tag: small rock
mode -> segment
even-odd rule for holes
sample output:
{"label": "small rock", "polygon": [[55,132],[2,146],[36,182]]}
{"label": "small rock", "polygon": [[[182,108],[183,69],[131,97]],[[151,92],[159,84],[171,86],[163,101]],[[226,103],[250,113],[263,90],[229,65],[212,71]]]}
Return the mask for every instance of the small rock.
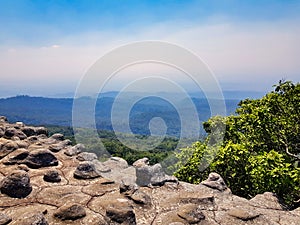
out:
{"label": "small rock", "polygon": [[72,145],[72,141],[68,139],[66,139],[60,143],[64,146],[67,146]]}
{"label": "small rock", "polygon": [[139,190],[135,191],[132,195],[131,193],[130,198],[131,199],[136,203],[138,204],[149,205],[151,203],[151,199],[150,196],[143,192]]}
{"label": "small rock", "polygon": [[82,144],[78,144],[74,146],[69,148],[64,152],[66,155],[71,156],[77,155],[85,150],[85,146]]}
{"label": "small rock", "polygon": [[66,140],[61,141],[58,143],[56,143],[49,145],[49,150],[56,153],[57,152],[61,151],[63,149],[72,144],[70,140],[68,139]]}
{"label": "small rock", "polygon": [[24,141],[20,140],[18,141],[16,141],[16,143],[18,146],[18,148],[23,148],[27,149],[28,148],[30,144],[26,141],[22,140]]}
{"label": "small rock", "polygon": [[153,175],[153,174],[152,170],[150,166],[142,166],[144,167],[136,168],[136,177],[137,177],[136,181],[137,185],[142,186],[147,186],[151,184],[151,179]]}
{"label": "small rock", "polygon": [[135,214],[132,207],[128,206],[120,207],[122,206],[108,206],[106,209],[106,216],[110,218],[111,220],[115,222],[124,224],[129,225],[136,225],[136,219]]}
{"label": "small rock", "polygon": [[80,161],[92,161],[98,159],[97,155],[95,153],[85,152],[81,152],[81,153],[77,155],[76,159],[78,159]]}
{"label": "small rock", "polygon": [[136,161],[132,164],[134,167],[141,167],[149,165],[149,159],[146,157],[143,158]]}
{"label": "small rock", "polygon": [[23,164],[20,165],[18,165],[17,168],[18,170],[22,170],[27,172],[31,169],[27,168],[29,167]]}
{"label": "small rock", "polygon": [[60,144],[53,144],[49,146],[49,149],[50,151],[55,153],[58,152],[64,148],[64,146]]}
{"label": "small rock", "polygon": [[22,127],[21,129],[23,133],[26,133],[24,134],[28,137],[35,135],[36,135],[35,128],[33,127],[29,127],[25,126],[27,127]]}
{"label": "small rock", "polygon": [[42,135],[44,135],[48,136],[48,132],[46,128],[44,127],[36,127],[24,126],[26,127],[22,127],[21,130],[27,137]]}
{"label": "small rock", "polygon": [[229,215],[245,221],[254,219],[258,217],[260,215],[257,213],[249,212],[242,209],[234,208],[235,209],[230,209],[228,212]]}
{"label": "small rock", "polygon": [[51,152],[51,151],[43,149],[39,149],[41,150],[35,150],[31,152],[30,153],[28,157],[24,160],[24,163],[29,167],[35,169],[43,167],[56,166],[58,165],[58,161],[56,157]]}
{"label": "small rock", "polygon": [[256,195],[254,198],[250,199],[251,204],[255,206],[258,206],[262,208],[280,210],[284,209],[284,208],[280,202],[276,194],[269,192],[264,192],[266,193]]}
{"label": "small rock", "polygon": [[134,192],[138,190],[139,187],[135,184],[127,184],[122,181],[120,185],[120,193],[125,195],[126,196],[131,196]]}
{"label": "small rock", "polygon": [[86,216],[86,212],[85,208],[81,205],[75,204],[66,204],[58,209],[57,212],[54,213],[54,216],[62,220],[73,220],[73,221],[84,217]]}
{"label": "small rock", "polygon": [[0,116],[0,122],[6,123],[7,122],[8,122],[7,118],[4,116]]}
{"label": "small rock", "polygon": [[41,134],[37,136],[39,139],[47,139],[48,137],[48,136],[44,134]]}
{"label": "small rock", "polygon": [[27,138],[26,134],[25,134],[20,130],[16,130],[16,132],[14,136],[20,138],[18,139],[23,140]]}
{"label": "small rock", "polygon": [[38,136],[30,136],[30,138],[29,136],[27,140],[32,143],[34,143],[38,141],[38,139],[39,141]]}
{"label": "small rock", "polygon": [[219,190],[219,191],[223,191],[227,189],[227,187],[222,177],[217,173],[213,173],[215,172],[211,173],[210,172],[208,179],[200,183],[208,187]]}
{"label": "small rock", "polygon": [[112,169],[124,169],[128,168],[128,164],[127,161],[119,157],[111,157],[110,159],[104,162],[103,161],[103,165],[104,165]]}
{"label": "small rock", "polygon": [[16,142],[21,140],[19,137],[15,136],[11,137],[10,140],[12,140]]}
{"label": "small rock", "polygon": [[48,136],[48,132],[47,128],[43,127],[36,127],[34,128],[35,130],[36,135],[41,136],[39,135],[43,135],[47,137]]}
{"label": "small rock", "polygon": [[6,129],[4,134],[6,138],[10,138],[14,136],[16,131],[16,129],[14,128],[9,128],[7,129]]}
{"label": "small rock", "polygon": [[1,126],[0,129],[0,137],[3,137],[5,132],[4,131],[4,130]]}
{"label": "small rock", "polygon": [[86,162],[81,162],[76,169],[74,173],[74,177],[78,179],[91,179],[96,178],[101,176],[100,172],[96,169],[95,164],[89,161],[84,161]]}
{"label": "small rock", "polygon": [[9,224],[12,220],[12,218],[5,214],[1,212],[0,213],[0,225],[4,225]]}
{"label": "small rock", "polygon": [[29,151],[25,149],[17,149],[5,158],[5,161],[3,161],[3,164],[8,165],[10,165],[19,164],[23,162],[23,160],[27,158],[29,154]]}
{"label": "small rock", "polygon": [[32,214],[26,215],[25,217],[20,219],[18,222],[20,222],[20,224],[25,225],[48,225],[48,223],[43,213],[34,213]]}
{"label": "small rock", "polygon": [[5,137],[10,139],[11,138],[15,136],[16,137],[21,138],[19,139],[23,140],[27,138],[26,134],[25,134],[20,130],[12,127],[7,129],[6,130],[4,134]]}
{"label": "small rock", "polygon": [[61,178],[59,174],[56,170],[49,170],[51,171],[47,171],[43,178],[45,180],[43,181],[50,182],[60,182],[61,180]]}
{"label": "small rock", "polygon": [[54,133],[56,134],[53,134],[50,138],[54,139],[58,141],[63,141],[64,139],[64,135],[59,133]]}
{"label": "small rock", "polygon": [[4,157],[10,153],[16,150],[17,148],[18,150],[18,145],[13,141],[9,140],[4,143],[0,143],[0,159]]}
{"label": "small rock", "polygon": [[169,176],[164,173],[160,164],[156,164],[152,166],[145,165],[147,166],[137,167],[136,168],[136,183],[140,186],[150,186],[148,185],[160,186],[164,185],[167,182],[178,182],[177,178],[173,176]]}
{"label": "small rock", "polygon": [[111,172],[111,169],[110,168],[106,166],[101,162],[97,159],[95,160],[92,161],[92,162],[95,166],[96,170],[100,172],[101,173],[106,173]]}
{"label": "small rock", "polygon": [[177,213],[178,216],[184,219],[190,224],[192,224],[199,223],[200,221],[205,219],[205,215],[202,212],[197,205],[193,204],[188,204],[190,205],[184,205],[180,207]]}
{"label": "small rock", "polygon": [[0,190],[2,193],[14,198],[24,198],[30,194],[32,190],[32,188],[30,182],[30,178],[27,172],[20,170],[16,170],[18,171],[14,171],[0,182]]}

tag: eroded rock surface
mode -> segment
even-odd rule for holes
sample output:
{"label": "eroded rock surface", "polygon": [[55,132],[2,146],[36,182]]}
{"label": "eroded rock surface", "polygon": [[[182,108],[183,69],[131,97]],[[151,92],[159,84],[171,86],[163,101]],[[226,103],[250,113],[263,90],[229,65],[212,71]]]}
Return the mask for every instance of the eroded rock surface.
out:
{"label": "eroded rock surface", "polygon": [[100,225],[185,225],[189,224],[208,225],[300,225],[300,208],[290,211],[285,210],[274,193],[263,193],[249,200],[233,195],[219,174],[211,173],[207,180],[198,185],[194,185],[178,181],[175,177],[165,175],[159,163],[151,167],[147,158],[141,159],[134,163],[134,166],[129,166],[125,160],[114,156],[105,162],[98,161],[95,154],[86,152],[83,145],[70,146],[70,141],[64,139],[63,134],[55,134],[49,137],[46,128],[27,126],[20,122],[13,124],[8,124],[6,117],[0,117],[0,225],[6,224],[13,225],[18,224],[63,225],[72,224],[79,225],[83,224]]}

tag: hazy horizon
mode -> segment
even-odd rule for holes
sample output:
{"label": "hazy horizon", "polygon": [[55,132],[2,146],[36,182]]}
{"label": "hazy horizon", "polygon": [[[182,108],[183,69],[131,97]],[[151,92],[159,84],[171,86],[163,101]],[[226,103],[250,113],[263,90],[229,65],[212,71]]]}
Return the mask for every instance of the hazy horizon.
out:
{"label": "hazy horizon", "polygon": [[[182,1],[132,1],[124,3],[104,0],[100,1],[72,1],[68,0],[56,1],[13,0],[9,1],[0,1],[0,97],[20,95],[48,96],[75,92],[80,81],[92,65],[101,57],[120,46],[139,41],[156,40],[178,45],[196,54],[210,69],[223,90],[237,91],[268,92],[282,78],[295,82],[299,82],[300,70],[298,59],[300,58],[300,1],[286,1],[282,0],[268,1],[198,1],[194,0]],[[189,92],[197,91],[197,87],[193,83],[185,74],[168,67],[156,64],[142,64],[119,70],[107,84],[104,91],[120,91],[125,86],[139,78],[145,76],[163,74]],[[166,91],[159,81],[144,86],[139,89],[152,89]]]}
{"label": "hazy horizon", "polygon": [[[128,97],[133,96],[140,96],[144,98],[151,96],[164,96],[168,97],[173,95],[173,98],[177,98],[175,97],[178,96],[178,98],[183,98],[186,96],[182,93],[178,92],[170,92],[166,91],[156,92],[131,91],[130,92],[110,91],[104,91],[104,92],[92,94],[88,95],[78,96],[73,92],[60,93],[52,94],[39,94],[35,95],[23,93],[7,95],[0,95],[0,99],[4,99],[17,97],[24,96],[32,97],[55,98],[64,98],[93,97],[91,98],[98,97],[111,97],[115,98],[118,94],[122,93],[128,96]],[[263,97],[267,92],[252,91],[228,90],[223,90],[222,94],[223,94],[224,99],[229,100],[242,100],[247,98],[254,99]],[[188,96],[194,98],[198,98],[202,99],[206,97],[204,93],[200,91],[194,91],[196,92],[190,91],[192,92],[187,92]]]}

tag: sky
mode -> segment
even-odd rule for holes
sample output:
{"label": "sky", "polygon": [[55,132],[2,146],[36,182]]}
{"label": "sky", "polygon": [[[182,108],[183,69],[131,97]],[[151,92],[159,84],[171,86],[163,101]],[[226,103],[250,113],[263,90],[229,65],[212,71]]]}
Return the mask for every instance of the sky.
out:
{"label": "sky", "polygon": [[[272,85],[277,83],[281,78],[298,82],[300,77],[300,1],[290,0],[213,0],[209,1],[195,0],[168,0],[164,1],[152,0],[94,0],[51,0],[47,1],[39,0],[0,0],[0,97],[4,97],[22,94],[45,96],[53,96],[68,93],[73,93],[81,80],[89,69],[98,59],[117,47],[139,41],[156,40],[175,44],[187,49],[197,55],[212,71],[223,90],[253,91],[264,92],[272,90]],[[159,66],[153,66],[145,65],[145,67],[137,66],[121,72],[105,86],[107,91],[122,89],[124,84],[138,78],[144,74],[151,75],[151,71],[156,74],[166,74],[189,91],[195,91],[188,77],[171,69],[163,69]],[[165,89],[157,84],[151,84],[147,88]]]}

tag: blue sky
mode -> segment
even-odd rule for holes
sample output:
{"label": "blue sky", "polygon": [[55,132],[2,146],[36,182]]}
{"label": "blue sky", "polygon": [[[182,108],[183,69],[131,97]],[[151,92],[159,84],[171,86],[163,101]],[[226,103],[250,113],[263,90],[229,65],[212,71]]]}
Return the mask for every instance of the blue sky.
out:
{"label": "blue sky", "polygon": [[[209,1],[163,1],[119,0],[77,1],[65,0],[49,1],[37,0],[33,1],[27,0],[0,0],[0,68],[1,88],[0,96],[19,94],[45,95],[68,92],[73,92],[81,78],[91,65],[100,57],[114,48],[134,41],[153,40],[160,40],[170,42],[187,48],[195,53],[205,61],[215,74],[224,89],[233,90],[245,90],[268,91],[274,83],[283,78],[299,81],[300,73],[299,61],[300,55],[300,1],[265,1],[230,1],[215,0]],[[116,89],[121,88],[122,78],[110,85],[108,89]],[[183,83],[187,82],[178,75],[178,80]],[[124,74],[123,79],[129,79]]]}

